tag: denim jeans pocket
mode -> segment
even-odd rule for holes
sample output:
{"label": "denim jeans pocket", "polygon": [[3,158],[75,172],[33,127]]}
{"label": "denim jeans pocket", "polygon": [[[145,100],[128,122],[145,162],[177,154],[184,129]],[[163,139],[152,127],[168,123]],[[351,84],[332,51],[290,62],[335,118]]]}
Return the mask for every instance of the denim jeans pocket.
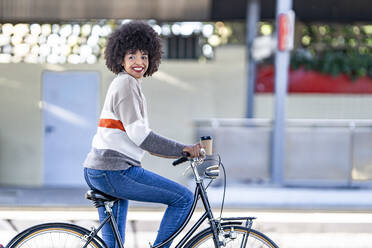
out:
{"label": "denim jeans pocket", "polygon": [[142,167],[136,166],[131,166],[131,167],[126,170],[125,170],[121,173],[123,177],[124,175],[132,180],[137,180],[141,179],[144,173],[144,169]]}
{"label": "denim jeans pocket", "polygon": [[105,193],[113,193],[115,192],[114,188],[110,182],[109,177],[106,171],[90,170],[88,170],[87,173],[90,183],[97,189]]}

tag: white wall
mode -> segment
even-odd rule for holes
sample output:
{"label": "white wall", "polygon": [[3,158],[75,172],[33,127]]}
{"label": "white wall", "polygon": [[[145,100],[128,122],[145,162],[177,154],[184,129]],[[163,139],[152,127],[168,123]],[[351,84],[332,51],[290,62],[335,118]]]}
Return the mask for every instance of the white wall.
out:
{"label": "white wall", "polygon": [[43,142],[42,112],[40,106],[42,88],[41,79],[43,70],[52,70],[59,71],[72,69],[87,70],[100,70],[101,66],[79,66],[79,68],[72,66],[63,67],[53,65],[23,64],[0,64],[0,150],[0,185],[23,185],[38,186],[42,184],[43,172],[42,152]]}
{"label": "white wall", "polygon": [[[196,118],[223,117],[244,117],[244,100],[245,96],[243,74],[244,67],[242,63],[244,59],[241,47],[232,47],[217,52],[217,60],[212,62],[200,63],[196,61],[164,61],[160,67],[160,71],[151,78],[143,79],[143,86],[148,102],[151,127],[160,134],[187,143],[195,143],[192,125],[192,120]],[[44,70],[62,71],[67,70],[89,70],[100,71],[102,80],[101,89],[101,101],[103,101],[108,86],[114,75],[107,70],[103,62],[95,65],[62,65],[18,64],[0,64],[0,163],[0,185],[15,185],[38,186],[42,185],[43,172],[42,161],[42,112],[40,108],[41,92],[41,77]],[[170,165],[171,161],[147,156],[143,163],[145,167],[182,182],[184,178],[180,175],[181,167],[173,169]]]}
{"label": "white wall", "polygon": [[0,82],[0,184],[14,184],[31,185],[39,183],[41,179],[40,173],[38,173],[41,169],[41,112],[38,106],[40,98],[40,82],[41,68],[33,66],[33,70],[27,69],[31,67],[20,66],[16,66],[12,64],[0,64],[1,71]]}

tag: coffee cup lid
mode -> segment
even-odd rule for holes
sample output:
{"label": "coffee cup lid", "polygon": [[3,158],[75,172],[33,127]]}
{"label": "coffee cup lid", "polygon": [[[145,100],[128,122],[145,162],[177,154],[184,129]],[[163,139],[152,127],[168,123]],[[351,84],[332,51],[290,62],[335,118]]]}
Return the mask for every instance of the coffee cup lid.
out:
{"label": "coffee cup lid", "polygon": [[203,136],[199,139],[204,140],[211,140],[212,139],[211,136]]}

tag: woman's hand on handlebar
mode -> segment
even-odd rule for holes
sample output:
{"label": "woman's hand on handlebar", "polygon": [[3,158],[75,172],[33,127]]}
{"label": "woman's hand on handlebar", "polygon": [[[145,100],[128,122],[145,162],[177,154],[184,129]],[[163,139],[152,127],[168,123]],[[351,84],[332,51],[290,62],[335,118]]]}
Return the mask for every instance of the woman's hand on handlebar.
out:
{"label": "woman's hand on handlebar", "polygon": [[183,149],[183,157],[180,158],[174,161],[172,164],[175,166],[182,163],[187,161],[189,157],[190,158],[201,157],[205,155],[201,152],[202,147],[204,152],[205,147],[199,143],[193,145],[187,146]]}
{"label": "woman's hand on handlebar", "polygon": [[202,155],[201,150],[201,148],[206,148],[199,143],[197,143],[195,144],[190,146],[186,146],[183,150],[183,152],[188,152],[190,154],[190,158],[199,157],[203,156]]}

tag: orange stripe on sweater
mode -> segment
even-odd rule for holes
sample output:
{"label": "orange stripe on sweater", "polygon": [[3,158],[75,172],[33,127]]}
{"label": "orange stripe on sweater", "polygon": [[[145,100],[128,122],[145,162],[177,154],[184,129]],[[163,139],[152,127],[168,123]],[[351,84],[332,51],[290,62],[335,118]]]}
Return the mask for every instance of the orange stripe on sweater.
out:
{"label": "orange stripe on sweater", "polygon": [[100,119],[98,126],[101,127],[116,129],[119,129],[125,132],[125,129],[121,121],[120,120],[108,119]]}

